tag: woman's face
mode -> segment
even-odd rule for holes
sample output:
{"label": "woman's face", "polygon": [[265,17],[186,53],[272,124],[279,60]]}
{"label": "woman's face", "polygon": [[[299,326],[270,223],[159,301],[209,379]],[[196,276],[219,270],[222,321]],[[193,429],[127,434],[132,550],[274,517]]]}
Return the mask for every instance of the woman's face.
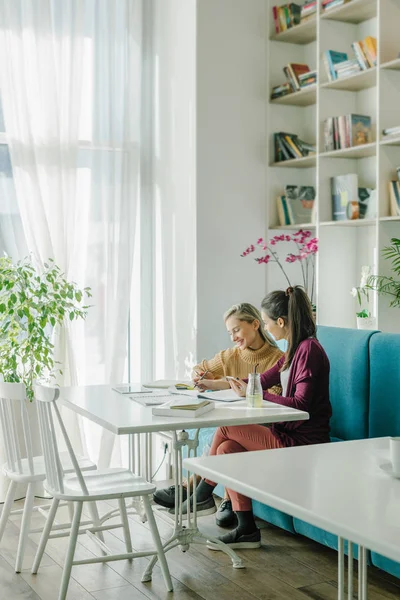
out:
{"label": "woman's face", "polygon": [[233,342],[239,350],[244,350],[246,348],[252,347],[255,341],[259,339],[259,334],[258,330],[260,326],[259,320],[255,320],[251,323],[238,319],[231,315],[226,321],[227,330]]}
{"label": "woman's face", "polygon": [[283,339],[287,339],[287,328],[285,322],[283,318],[279,317],[277,321],[275,321],[268,316],[263,310],[262,312],[262,317],[265,329],[276,341]]}

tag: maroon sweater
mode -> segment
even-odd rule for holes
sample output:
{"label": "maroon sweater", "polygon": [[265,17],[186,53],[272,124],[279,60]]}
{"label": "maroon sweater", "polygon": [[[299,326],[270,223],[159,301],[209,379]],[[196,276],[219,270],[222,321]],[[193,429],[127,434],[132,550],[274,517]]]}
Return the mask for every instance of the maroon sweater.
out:
{"label": "maroon sweater", "polygon": [[308,412],[310,416],[309,420],[271,424],[271,431],[281,442],[285,446],[294,446],[330,442],[329,433],[330,429],[329,422],[332,412],[329,396],[329,378],[330,366],[328,357],[316,338],[308,338],[300,343],[293,357],[285,397],[271,394],[266,390],[280,383],[280,370],[285,360],[284,356],[270,369],[261,375],[261,382],[264,393],[264,399],[278,404]]}

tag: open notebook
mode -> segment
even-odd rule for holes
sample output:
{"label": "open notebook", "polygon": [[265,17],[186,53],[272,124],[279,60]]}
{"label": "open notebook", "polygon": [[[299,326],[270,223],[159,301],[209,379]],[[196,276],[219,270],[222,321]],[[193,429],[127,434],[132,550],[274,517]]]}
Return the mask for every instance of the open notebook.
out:
{"label": "open notebook", "polygon": [[226,390],[214,391],[209,391],[201,392],[197,390],[182,390],[178,389],[174,386],[172,386],[167,389],[171,394],[175,394],[211,400],[218,402],[233,402],[238,401],[244,399],[237,395],[234,391],[230,389]]}

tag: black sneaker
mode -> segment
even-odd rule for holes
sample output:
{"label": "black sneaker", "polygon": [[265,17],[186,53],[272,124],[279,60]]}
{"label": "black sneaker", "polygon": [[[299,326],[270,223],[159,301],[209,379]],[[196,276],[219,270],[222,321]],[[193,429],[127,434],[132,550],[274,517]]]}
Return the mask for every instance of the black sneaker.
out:
{"label": "black sneaker", "polygon": [[[239,530],[237,528],[222,536],[219,536],[217,539],[229,546],[235,549],[255,549],[261,547],[261,536],[259,528],[254,532],[250,534],[245,534],[239,535]],[[221,547],[217,544],[211,541],[207,541],[207,547],[212,550],[220,551]]]}
{"label": "black sneaker", "polygon": [[[213,496],[211,496],[205,500],[201,502],[196,502],[196,512],[198,517],[205,516],[216,512],[216,505]],[[182,506],[182,519],[187,520],[187,506],[188,504],[186,499]],[[168,511],[170,515],[175,515],[175,507]],[[191,504],[191,517],[193,514],[192,510],[193,508],[193,502],[191,497],[190,506]]]}
{"label": "black sneaker", "polygon": [[231,500],[227,499],[224,499],[219,506],[216,515],[216,524],[220,527],[229,527],[233,526],[237,524],[237,518],[235,513],[232,508]]}
{"label": "black sneaker", "polygon": [[[171,486],[164,489],[159,489],[153,494],[153,498],[154,502],[166,508],[170,509],[175,507],[175,486]],[[185,501],[187,497],[187,489],[183,486],[183,501]]]}

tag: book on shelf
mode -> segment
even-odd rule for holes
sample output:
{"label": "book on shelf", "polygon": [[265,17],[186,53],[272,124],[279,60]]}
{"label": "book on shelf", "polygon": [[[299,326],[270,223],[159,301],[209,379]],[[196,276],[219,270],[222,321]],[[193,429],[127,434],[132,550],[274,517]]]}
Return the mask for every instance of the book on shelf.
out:
{"label": "book on shelf", "polygon": [[322,8],[324,12],[328,11],[333,8],[340,6],[350,1],[351,0],[322,0]]}
{"label": "book on shelf", "polygon": [[307,64],[290,63],[283,68],[287,81],[272,88],[271,99],[282,97],[293,92],[297,92],[306,87],[316,84],[317,80],[317,70],[311,71]]}
{"label": "book on shelf", "polygon": [[280,6],[273,6],[272,10],[275,28],[275,33],[280,33],[289,29],[301,23],[301,19],[302,5],[292,2]]}
{"label": "book on shelf", "polygon": [[152,407],[152,414],[158,416],[183,417],[197,417],[207,412],[214,410],[215,404],[209,400],[198,398],[178,397],[170,400],[159,406]]}
{"label": "book on shelf", "polygon": [[287,200],[286,196],[282,195],[277,197],[277,209],[279,224],[282,226],[289,225],[293,224],[294,220],[289,202]]}
{"label": "book on shelf", "polygon": [[332,50],[328,50],[323,53],[323,61],[329,81],[335,81],[342,78],[351,76],[376,66],[377,58],[377,39],[371,36],[367,36],[364,40],[352,42],[352,47],[356,58],[349,58],[347,52],[339,52]]}
{"label": "book on shelf", "polygon": [[390,137],[395,137],[400,136],[400,126],[394,126],[396,127],[387,128],[382,130],[382,135],[385,137],[389,136]]}
{"label": "book on shelf", "polygon": [[306,142],[300,139],[297,135],[283,132],[274,133],[274,140],[275,162],[282,162],[282,161],[305,157],[311,154],[315,154],[316,150],[315,145]]}
{"label": "book on shelf", "polygon": [[371,117],[363,115],[352,114],[336,117],[330,117],[324,121],[324,151],[326,152],[354,147],[367,144],[372,141]]}
{"label": "book on shelf", "polygon": [[400,182],[397,180],[393,180],[389,182],[389,188],[390,210],[390,216],[400,216]]}
{"label": "book on shelf", "polygon": [[332,50],[326,50],[323,54],[322,58],[329,81],[333,81],[337,79],[337,72],[335,69],[335,65],[339,64],[348,60],[348,54],[344,52],[340,52]]}

